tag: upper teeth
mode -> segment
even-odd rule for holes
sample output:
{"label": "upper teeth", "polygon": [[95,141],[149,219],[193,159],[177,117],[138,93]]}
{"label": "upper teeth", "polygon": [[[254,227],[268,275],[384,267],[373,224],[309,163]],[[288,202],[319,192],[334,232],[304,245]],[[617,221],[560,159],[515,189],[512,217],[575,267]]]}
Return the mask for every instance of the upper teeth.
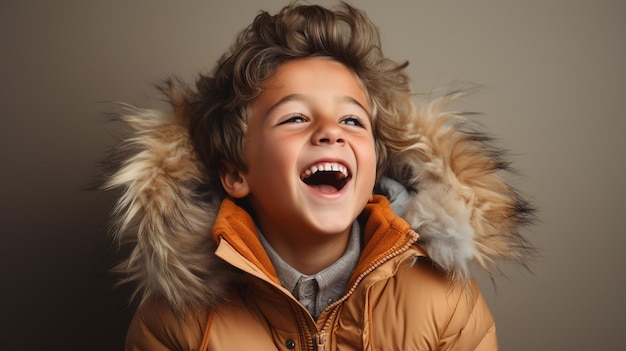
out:
{"label": "upper teeth", "polygon": [[309,177],[319,171],[331,171],[340,172],[343,176],[345,178],[349,176],[347,168],[341,164],[337,163],[326,162],[320,163],[312,166],[304,171],[301,176],[302,179]]}

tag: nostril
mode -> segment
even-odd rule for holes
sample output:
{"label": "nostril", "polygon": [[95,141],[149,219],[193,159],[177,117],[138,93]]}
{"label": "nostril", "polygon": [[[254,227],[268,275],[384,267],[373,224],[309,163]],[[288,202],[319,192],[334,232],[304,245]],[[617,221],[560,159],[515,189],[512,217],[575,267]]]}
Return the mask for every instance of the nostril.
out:
{"label": "nostril", "polygon": [[330,127],[325,125],[319,127],[312,136],[312,142],[316,144],[326,144],[330,145],[335,144],[345,144],[346,140],[345,136],[340,128]]}
{"label": "nostril", "polygon": [[328,144],[337,143],[345,143],[345,140],[342,138],[333,139],[329,138],[320,138],[319,141],[319,143],[330,143]]}

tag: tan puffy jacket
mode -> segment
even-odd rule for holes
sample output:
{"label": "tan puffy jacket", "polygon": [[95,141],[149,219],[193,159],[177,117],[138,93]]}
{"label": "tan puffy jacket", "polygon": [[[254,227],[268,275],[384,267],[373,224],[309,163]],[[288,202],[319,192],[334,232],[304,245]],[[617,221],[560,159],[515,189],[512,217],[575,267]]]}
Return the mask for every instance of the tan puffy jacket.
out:
{"label": "tan puffy jacket", "polygon": [[491,316],[469,271],[469,265],[473,260],[488,271],[499,260],[525,263],[534,250],[517,230],[531,219],[531,207],[498,174],[508,166],[486,136],[466,129],[468,122],[463,116],[443,112],[442,108],[451,97],[438,98],[413,116],[406,133],[421,136],[414,144],[389,158],[388,172],[377,185],[377,191],[385,196],[374,196],[361,218],[365,246],[345,297],[332,305],[315,322],[279,283],[273,268],[254,232],[254,223],[248,214],[214,189],[207,189],[208,179],[193,149],[188,130],[189,118],[175,86],[171,86],[170,98],[175,109],[166,112],[128,107],[119,117],[135,131],[120,147],[121,155],[116,155],[117,166],[108,177],[104,188],[123,190],[115,208],[117,238],[134,244],[129,257],[117,267],[125,281],[135,284],[140,305],[128,333],[128,350],[273,350],[278,349],[313,350],[318,337],[323,341],[318,350],[464,350],[496,348],[495,330]]}
{"label": "tan puffy jacket", "polygon": [[472,281],[466,284],[454,284],[439,271],[415,243],[418,237],[406,222],[395,215],[384,197],[375,196],[362,213],[366,221],[364,237],[366,243],[361,257],[343,298],[329,306],[315,322],[309,314],[289,292],[281,287],[268,257],[264,255],[251,220],[245,211],[226,199],[215,223],[213,235],[219,242],[216,255],[246,274],[236,289],[232,290],[227,300],[211,308],[191,310],[180,322],[165,303],[153,301],[144,304],[137,313],[130,328],[127,340],[127,350],[395,350],[497,350],[494,322],[477,285]]}

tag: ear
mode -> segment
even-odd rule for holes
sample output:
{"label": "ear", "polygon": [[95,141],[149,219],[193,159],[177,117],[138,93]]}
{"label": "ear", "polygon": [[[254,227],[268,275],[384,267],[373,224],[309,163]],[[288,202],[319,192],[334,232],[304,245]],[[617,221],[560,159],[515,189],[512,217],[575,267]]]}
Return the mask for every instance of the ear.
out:
{"label": "ear", "polygon": [[225,190],[231,197],[239,199],[245,197],[250,193],[250,189],[248,184],[243,174],[232,165],[225,165],[223,169],[220,172],[220,178],[222,185]]}

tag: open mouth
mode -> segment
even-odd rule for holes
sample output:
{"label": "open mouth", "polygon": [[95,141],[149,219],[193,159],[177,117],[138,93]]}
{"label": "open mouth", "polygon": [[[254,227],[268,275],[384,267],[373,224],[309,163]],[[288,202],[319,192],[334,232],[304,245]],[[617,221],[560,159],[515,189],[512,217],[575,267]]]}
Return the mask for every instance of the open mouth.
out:
{"label": "open mouth", "polygon": [[351,177],[347,167],[339,163],[331,162],[324,162],[322,163],[316,164],[305,170],[300,177],[303,182],[309,186],[314,188],[321,192],[330,193],[340,191],[347,183]]}

